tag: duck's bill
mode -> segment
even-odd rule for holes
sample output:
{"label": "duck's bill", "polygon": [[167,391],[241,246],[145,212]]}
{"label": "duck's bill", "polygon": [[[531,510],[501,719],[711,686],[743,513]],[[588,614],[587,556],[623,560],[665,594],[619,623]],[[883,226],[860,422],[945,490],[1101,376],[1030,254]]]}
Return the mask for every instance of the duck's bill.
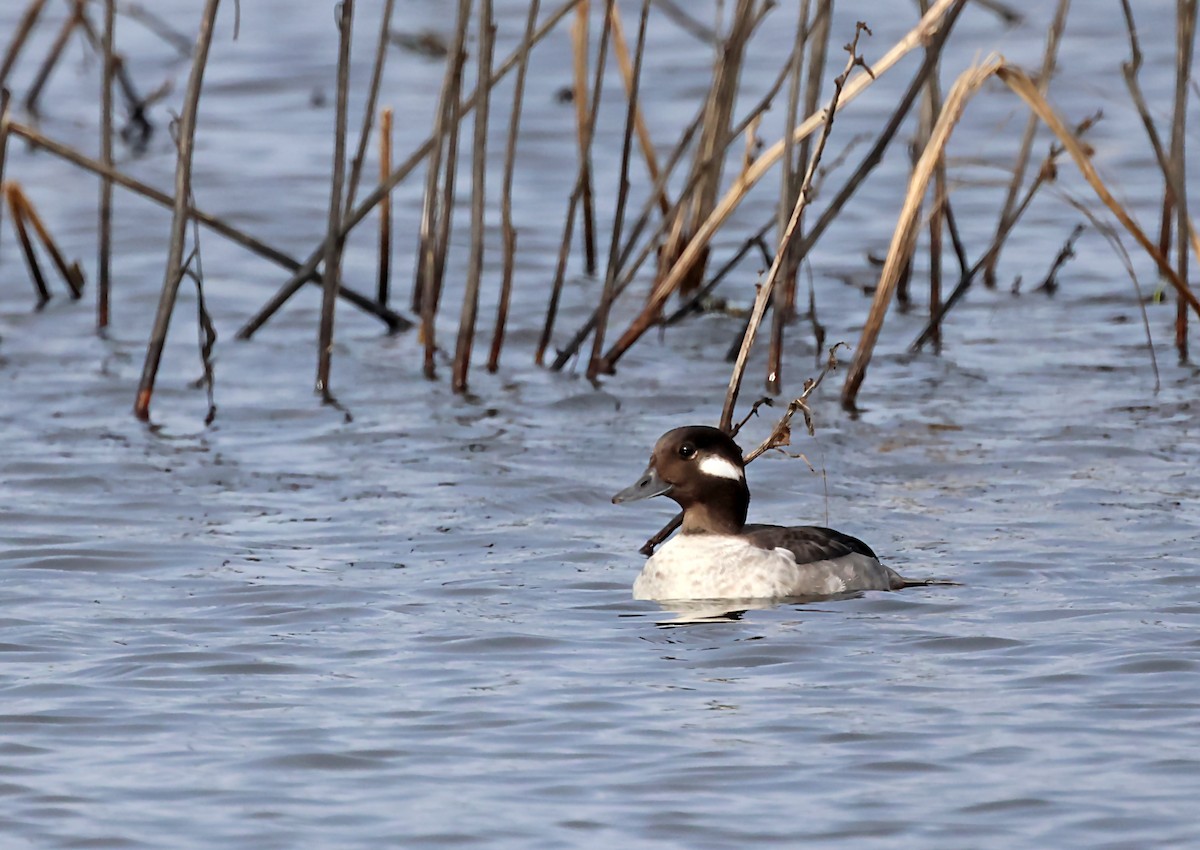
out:
{"label": "duck's bill", "polygon": [[641,500],[669,493],[673,486],[664,481],[653,467],[648,467],[643,475],[632,485],[615,494],[612,498],[612,503],[617,504]]}

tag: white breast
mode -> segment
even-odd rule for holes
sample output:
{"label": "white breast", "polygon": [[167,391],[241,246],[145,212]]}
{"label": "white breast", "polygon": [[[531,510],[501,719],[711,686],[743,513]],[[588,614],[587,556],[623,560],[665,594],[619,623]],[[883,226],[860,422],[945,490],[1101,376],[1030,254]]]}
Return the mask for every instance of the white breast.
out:
{"label": "white breast", "polygon": [[798,565],[793,554],[785,549],[764,550],[736,536],[680,533],[669,540],[648,560],[633,586],[633,598],[651,600],[748,599],[824,596],[857,590],[890,589],[889,571],[875,559],[859,554]]}

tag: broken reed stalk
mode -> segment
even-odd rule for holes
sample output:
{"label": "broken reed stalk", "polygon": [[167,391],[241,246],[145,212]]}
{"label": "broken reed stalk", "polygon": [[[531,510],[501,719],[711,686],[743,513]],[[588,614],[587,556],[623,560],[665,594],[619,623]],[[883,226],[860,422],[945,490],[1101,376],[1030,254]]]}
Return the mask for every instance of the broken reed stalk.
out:
{"label": "broken reed stalk", "polygon": [[951,131],[960,118],[971,95],[1001,67],[1001,59],[991,58],[981,65],[970,68],[957,79],[943,106],[941,114],[930,135],[930,139],[914,169],[867,319],[842,391],[842,404],[849,409],[853,408],[893,293],[907,259],[911,256],[919,222],[920,205],[937,161],[942,155]]}
{"label": "broken reed stalk", "polygon": [[[389,193],[415,169],[435,147],[438,138],[431,135],[417,148],[343,220],[341,237],[345,238],[381,201],[384,196]],[[322,245],[317,247],[257,313],[240,328],[236,336],[240,339],[248,339],[264,324],[305,284],[316,279],[315,270],[321,259],[324,249]],[[532,42],[539,42],[582,0],[565,0],[538,28]],[[486,87],[494,87],[516,64],[521,53],[529,48],[519,47],[508,56],[485,83]],[[481,90],[478,84],[476,90],[459,105],[460,113],[464,115],[472,110]],[[410,328],[411,323],[396,315],[400,322],[393,330]]]}
{"label": "broken reed stalk", "polygon": [[[170,209],[175,204],[172,197],[92,158],[86,157],[73,149],[54,140],[26,125],[10,121],[8,129],[13,134],[25,139],[31,146],[45,150],[78,167],[102,177],[107,177],[120,186]],[[188,216],[255,254],[293,272],[301,268],[301,263],[289,255],[234,227],[223,220],[199,209],[189,200]],[[385,322],[392,329],[409,327],[409,320],[391,311],[380,307],[372,300],[343,286],[339,290],[339,295],[353,305]]]}
{"label": "broken reed stalk", "polygon": [[540,4],[539,0],[530,0],[523,40],[524,49],[521,53],[514,85],[513,102],[509,120],[500,203],[502,246],[502,279],[495,323],[486,370],[494,374],[499,369],[499,359],[505,336],[515,263],[516,235],[512,212],[512,196],[516,148],[521,116],[528,66],[528,60]]}
{"label": "broken reed stalk", "polygon": [[802,213],[810,201],[813,180],[831,132],[840,99],[847,80],[854,67],[862,62],[857,53],[858,41],[862,32],[871,33],[860,21],[856,26],[853,40],[846,48],[849,54],[845,71],[835,79],[833,91],[819,138],[808,165],[786,228],[765,281],[759,288],[730,379],[718,426],[728,434],[732,428],[733,416],[750,352],[767,306],[789,254],[789,250],[798,230]]}
{"label": "broken reed stalk", "polygon": [[[988,248],[974,265],[966,266],[960,254],[960,279],[948,297],[942,302],[940,294],[936,306],[931,302],[929,318],[923,330],[909,347],[910,353],[917,353],[927,342],[937,339],[940,343],[942,322],[948,313],[963,297],[994,251],[998,250],[1003,235],[995,235]],[[1062,151],[1061,147],[1053,146],[1043,161],[1035,178],[1026,189],[1024,195],[1013,211],[1012,216],[1013,225],[1020,221],[1036,194],[1043,185],[1054,180],[1057,176],[1056,161]],[[952,220],[949,212],[949,206],[947,201],[944,205],[948,227],[953,237],[954,230],[948,226]]]}
{"label": "broken reed stalk", "polygon": [[[615,298],[616,279],[619,271],[618,258],[630,183],[629,176],[632,143],[638,121],[640,98],[640,87],[650,0],[643,0],[639,23],[635,54],[627,100],[626,120],[623,140],[617,200],[611,232],[609,256],[593,343],[593,348],[586,375],[593,382],[598,377],[609,310]],[[609,14],[615,14],[616,6],[610,1]]]}
{"label": "broken reed stalk", "polygon": [[[695,188],[689,193],[685,219],[677,222],[673,237],[667,241],[662,250],[661,275],[665,275],[669,267],[686,248],[700,225],[711,213],[720,189],[725,158],[724,152],[736,136],[731,127],[734,108],[748,41],[759,24],[774,7],[768,4],[758,7],[753,0],[737,0],[733,10],[729,32],[716,52],[701,131],[693,166],[693,174],[696,178]],[[701,285],[708,254],[706,245],[687,275],[680,279],[678,289],[686,296]],[[655,310],[656,318],[661,312],[661,303]]]}
{"label": "broken reed stalk", "polygon": [[0,85],[0,225],[3,220],[3,210],[4,178],[8,141],[10,130],[10,117],[9,112],[11,100],[11,92],[6,88]]}
{"label": "broken reed stalk", "polygon": [[[389,299],[391,254],[392,254],[392,201],[390,193],[380,202],[378,261],[377,302],[381,307],[386,307]],[[385,106],[380,115],[380,151],[379,158],[380,180],[385,180],[391,169],[393,133],[393,109]]]}
{"label": "broken reed stalk", "polygon": [[[1176,215],[1177,253],[1177,276],[1187,286],[1188,248],[1186,235],[1189,228],[1186,187],[1186,162],[1185,158],[1188,86],[1190,79],[1196,22],[1197,0],[1177,0],[1176,79],[1170,157],[1171,168],[1169,177],[1173,190],[1165,194],[1168,198],[1173,195]],[[1175,344],[1181,362],[1186,362],[1188,357],[1188,322],[1187,305],[1182,298],[1178,298],[1176,307]]]}
{"label": "broken reed stalk", "polygon": [[431,226],[431,243],[427,253],[421,304],[421,329],[424,346],[423,372],[426,378],[432,380],[436,375],[436,315],[440,301],[445,264],[453,220],[453,209],[457,168],[458,139],[462,115],[459,108],[464,68],[467,55],[465,44],[470,17],[471,0],[459,3],[458,28],[455,39],[455,46],[448,64],[448,75],[445,86],[443,129],[445,152],[441,175],[440,194],[435,191]]}
{"label": "broken reed stalk", "polygon": [[28,6],[18,25],[4,57],[0,62],[0,88],[4,87],[9,73],[14,65],[22,50],[43,9],[46,4],[46,0],[33,0]]}
{"label": "broken reed stalk", "polygon": [[[568,202],[568,211],[564,226],[564,231],[542,331],[535,353],[535,363],[541,366],[551,339],[565,277],[570,244],[573,232],[575,214],[581,204],[585,203],[589,188],[591,164],[590,154],[602,93],[602,87],[611,28],[608,23],[608,15],[613,5],[613,0],[606,0],[605,22],[601,30],[590,108],[581,130],[580,147],[581,154],[574,188]],[[588,274],[594,273],[594,257],[589,263],[585,258]]]}
{"label": "broken reed stalk", "polygon": [[384,8],[381,14],[380,27],[364,111],[357,149],[351,163],[342,217],[348,216],[353,209],[373,127],[373,121],[377,106],[382,76],[386,59],[390,27],[395,0],[385,0]]}
{"label": "broken reed stalk", "polygon": [[18,190],[15,184],[5,184],[5,197],[9,205],[14,227],[37,297],[35,309],[40,310],[50,300],[51,296],[35,252],[27,227],[19,197]]}
{"label": "broken reed stalk", "polygon": [[[1031,113],[1028,117],[1022,136],[1011,180],[1008,187],[996,228],[996,236],[999,243],[997,250],[991,253],[990,258],[983,270],[983,280],[986,287],[992,289],[996,284],[996,268],[1004,242],[1013,225],[1012,214],[1028,165],[1038,121],[1037,115]],[[1070,5],[1070,0],[1059,0],[1053,20],[1046,37],[1046,43],[1038,79],[1039,91],[1044,95],[1047,91],[1055,69],[1058,50]]]}
{"label": "broken reed stalk", "polygon": [[323,292],[318,337],[318,352],[315,391],[320,394],[324,403],[336,404],[330,388],[330,380],[337,288],[340,278],[342,241],[340,234],[346,171],[346,137],[348,118],[348,99],[354,0],[342,0],[335,8],[339,38],[334,146],[328,222],[323,269]]}
{"label": "broken reed stalk", "polygon": [[[109,323],[112,233],[113,180],[109,177],[102,177],[100,182],[98,266],[97,271],[97,329],[103,333]],[[113,99],[112,95],[114,68],[115,0],[104,0],[104,26],[102,55],[100,159],[105,168],[111,169],[114,163],[112,142],[113,126]]]}
{"label": "broken reed stalk", "polygon": [[[580,165],[580,200],[578,205],[581,209],[583,218],[583,240],[585,269],[588,276],[596,272],[595,204],[592,183],[590,148],[590,137],[594,124],[589,127],[588,74],[590,0],[583,0],[576,8],[576,15],[571,30],[571,37],[573,56],[573,99],[575,107],[578,150]],[[606,14],[604,35],[607,35],[608,19]],[[599,100],[600,91],[597,87],[594,99]],[[603,61],[598,59],[599,68],[603,68]]]}
{"label": "broken reed stalk", "polygon": [[[768,393],[779,394],[781,386],[782,353],[785,324],[791,320],[794,307],[795,275],[790,261],[792,254],[790,250],[784,272],[783,298],[775,301],[768,352],[766,386]],[[809,0],[803,0],[798,11],[789,78],[789,92],[786,106],[785,127],[794,127],[799,119],[801,88],[808,36],[811,29],[809,21]],[[780,191],[777,214],[777,240],[782,241],[791,210],[795,203],[798,186],[795,178],[796,164],[793,139],[789,135],[784,138],[785,146],[781,159]],[[793,272],[790,282],[788,278],[789,270]]]}
{"label": "broken reed stalk", "polygon": [[68,264],[62,252],[32,203],[17,184],[13,182],[7,186],[9,203],[15,217],[25,224],[31,225],[63,281],[69,289],[72,300],[77,300],[81,297],[84,284],[84,275],[78,263]]}
{"label": "broken reed stalk", "polygon": [[[417,262],[411,299],[411,310],[423,319],[426,313],[423,307],[426,290],[432,291],[433,284],[430,279],[436,267],[436,235],[438,227],[438,191],[442,175],[442,161],[446,128],[451,115],[450,104],[453,94],[454,76],[462,57],[461,39],[465,37],[466,11],[460,2],[458,24],[454,45],[447,55],[447,61],[434,118],[433,132],[431,138],[434,142],[428,161],[418,238]],[[423,340],[427,330],[422,324],[421,335]]]}
{"label": "broken reed stalk", "polygon": [[[616,362],[653,324],[663,305],[707,249],[708,243],[754,186],[778,160],[785,144],[781,140],[760,153],[751,167],[742,173],[691,237],[686,247],[672,265],[668,273],[656,286],[642,312],[605,355],[606,371],[611,370]],[[866,71],[861,72],[848,82],[839,101],[839,107],[843,108],[908,53],[927,42],[942,27],[946,13],[952,7],[961,5],[965,0],[938,0],[910,32],[899,41]],[[814,113],[790,132],[795,140],[802,140],[823,123],[823,115]]]}
{"label": "broken reed stalk", "polygon": [[[1128,0],[1122,0],[1122,7],[1130,40],[1131,52],[1131,59],[1122,65],[1122,72],[1159,166],[1164,178],[1165,190],[1164,194],[1168,196],[1172,189],[1171,165],[1168,156],[1142,94],[1137,76],[1143,63],[1135,25]],[[1194,254],[1200,259],[1200,240],[1189,218],[1188,236]],[[1164,228],[1169,230],[1169,218],[1164,218]],[[1160,250],[1165,254],[1167,248],[1160,243]]]}
{"label": "broken reed stalk", "polygon": [[1133,285],[1135,300],[1138,306],[1146,339],[1147,348],[1155,380],[1154,391],[1158,392],[1161,386],[1161,381],[1146,304],[1138,277],[1129,254],[1115,229],[1111,224],[1102,221],[1080,200],[1067,196],[1066,200],[1072,207],[1085,216],[1095,229],[1104,237],[1120,260]]}
{"label": "broken reed stalk", "polygon": [[212,38],[214,21],[221,0],[206,0],[202,15],[177,134],[177,162],[175,176],[175,191],[169,250],[160,299],[135,400],[134,413],[141,421],[148,421],[153,390],[179,285],[183,275],[182,261],[191,187],[191,171],[196,121],[204,71]]}
{"label": "broken reed stalk", "polygon": [[44,87],[66,47],[72,32],[81,22],[84,0],[73,0],[72,12],[65,20],[43,62],[36,74],[24,100],[25,109],[34,116],[38,113],[37,103]]}
{"label": "broken reed stalk", "polygon": [[[490,111],[490,90],[484,89],[474,115],[472,162],[471,239],[466,282],[452,373],[452,391],[462,395],[468,390],[468,375],[475,331],[484,254],[484,217],[486,196],[487,134]],[[490,75],[496,28],[493,16],[492,0],[479,0],[478,37],[478,80],[486,80]]]}
{"label": "broken reed stalk", "polygon": [[[611,19],[613,48],[626,93],[627,98],[633,97],[633,91],[636,84],[636,76],[632,65],[619,7],[614,4]],[[639,103],[635,112],[635,127],[639,144],[651,184],[657,182],[660,171],[655,148]],[[669,211],[670,203],[665,191],[656,194],[657,201],[664,216]]]}

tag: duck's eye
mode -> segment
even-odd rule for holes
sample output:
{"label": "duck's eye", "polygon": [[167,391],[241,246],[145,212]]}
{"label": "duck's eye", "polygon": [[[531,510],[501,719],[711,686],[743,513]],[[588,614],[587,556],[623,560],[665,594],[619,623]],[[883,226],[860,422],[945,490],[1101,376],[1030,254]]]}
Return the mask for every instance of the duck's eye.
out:
{"label": "duck's eye", "polygon": [[684,443],[679,448],[678,453],[680,457],[686,460],[693,458],[696,454],[696,447],[690,443]]}

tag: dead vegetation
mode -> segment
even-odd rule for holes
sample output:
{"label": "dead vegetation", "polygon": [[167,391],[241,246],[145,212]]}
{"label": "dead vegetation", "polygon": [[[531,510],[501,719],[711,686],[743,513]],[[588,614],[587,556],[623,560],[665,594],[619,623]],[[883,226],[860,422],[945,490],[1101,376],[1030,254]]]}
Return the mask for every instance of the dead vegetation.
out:
{"label": "dead vegetation", "polygon": [[[894,299],[915,310],[913,262],[925,231],[929,259],[928,323],[911,347],[939,346],[943,324],[977,279],[994,287],[996,262],[1034,196],[1055,181],[1065,153],[1109,215],[1086,214],[1123,253],[1121,233],[1151,260],[1178,301],[1175,344],[1181,358],[1188,355],[1188,312],[1200,312],[1200,304],[1188,282],[1188,257],[1200,244],[1186,210],[1186,121],[1196,1],[1178,0],[1174,105],[1171,127],[1159,128],[1139,87],[1141,52],[1132,5],[1121,0],[1131,56],[1121,70],[1163,183],[1157,238],[1120,202],[1095,167],[1084,135],[1092,120],[1073,127],[1055,110],[1053,84],[1059,46],[1071,36],[1069,0],[1059,0],[1036,75],[992,56],[959,73],[943,96],[941,55],[968,0],[922,0],[909,33],[885,50],[863,48],[869,20],[855,32],[833,32],[831,0],[776,4],[760,0],[731,2],[717,31],[676,3],[565,0],[544,12],[535,0],[524,20],[495,22],[490,0],[457,0],[455,29],[446,44],[422,34],[419,61],[445,61],[445,75],[426,139],[395,163],[392,112],[380,108],[382,68],[404,36],[392,27],[393,0],[378,3],[378,35],[364,114],[352,148],[349,85],[353,0],[340,3],[336,127],[326,236],[300,259],[194,206],[190,180],[192,139],[203,114],[203,76],[217,15],[237,15],[236,5],[206,0],[198,26],[152,19],[155,31],[189,57],[190,71],[173,137],[178,151],[175,186],[169,191],[146,185],[114,167],[113,140],[118,136],[134,148],[150,134],[150,110],[164,92],[141,96],[118,50],[122,8],[113,0],[72,0],[46,56],[23,55],[31,31],[53,24],[46,0],[28,2],[0,61],[0,180],[10,139],[18,138],[98,177],[97,329],[110,322],[112,206],[114,189],[137,193],[173,210],[161,296],[133,409],[149,419],[154,385],[179,285],[186,276],[203,285],[196,234],[200,225],[279,265],[287,279],[237,334],[248,340],[307,282],[323,287],[315,385],[325,402],[334,403],[330,371],[339,299],[377,316],[391,333],[417,328],[424,353],[422,371],[435,380],[446,362],[454,391],[469,390],[482,288],[495,285],[500,293],[484,364],[499,369],[515,286],[547,291],[539,343],[524,356],[557,371],[579,362],[591,381],[617,372],[624,355],[652,329],[685,323],[744,256],[759,248],[769,266],[739,339],[720,425],[731,430],[752,346],[769,315],[766,391],[782,392],[786,334],[801,332],[798,277],[812,249],[908,124],[916,126],[911,175],[841,391],[842,404],[854,408]],[[575,111],[577,173],[563,192],[564,217],[554,275],[549,281],[513,279],[518,233],[511,204],[528,59],[549,38],[569,39],[575,53],[569,88]],[[1029,109],[991,239],[973,263],[959,233],[947,165],[946,148],[971,101],[989,80],[999,81]],[[644,57],[655,49],[647,26],[660,14],[712,44],[714,56],[706,94],[669,149],[656,149],[640,99]],[[95,159],[41,133],[36,124],[41,91],[75,31],[100,58],[101,158]],[[910,82],[861,158],[836,187],[823,161],[837,114],[914,51],[922,55]],[[53,296],[37,244],[75,299],[83,293],[83,270],[67,261],[24,188],[9,177],[2,194],[40,306]],[[766,23],[795,33],[773,83],[749,109],[739,113],[745,63]],[[454,227],[469,227],[467,275],[453,352],[443,349],[438,336],[447,263]],[[370,218],[378,223],[378,281],[374,294],[359,293],[340,279],[341,257],[348,235]],[[592,316],[578,328],[559,329],[559,305],[573,253],[602,282]],[[592,158],[602,97],[625,101],[620,173],[598,173]],[[424,198],[418,233],[393,236],[390,198],[396,186],[423,173]],[[752,233],[733,233],[730,220],[756,185],[778,179],[778,209]],[[486,273],[485,216],[491,206],[500,211],[502,252],[498,279]],[[393,269],[414,268],[408,317],[390,306]],[[768,145],[757,140],[762,117],[771,108],[784,111],[789,132]],[[380,167],[370,192],[358,199],[368,146],[378,137]],[[503,172],[492,175],[486,162],[495,118],[505,137]],[[38,67],[27,90],[11,98],[6,80],[22,61]],[[494,56],[497,27],[520,27],[521,39],[509,56]],[[1048,284],[1072,255],[1075,230],[1057,258],[1046,258]],[[516,76],[512,103],[499,103],[489,95],[508,74]],[[825,343],[810,287],[808,324],[821,351]],[[1036,142],[1048,133],[1055,142],[1030,179]],[[597,197],[615,199],[612,223],[597,221]],[[471,187],[455,186],[458,160],[470,159]],[[639,298],[641,304],[622,325],[612,307]],[[124,127],[114,126],[114,93],[121,93],[127,117]],[[947,294],[943,289],[944,264],[957,265],[957,281]],[[634,196],[629,192],[635,165],[649,178]],[[464,222],[454,216],[455,197],[470,195]],[[1017,14],[997,2],[979,3],[1006,20]],[[820,213],[811,210],[814,182],[823,182]],[[731,253],[715,248],[717,234],[741,246]],[[828,82],[826,68],[840,61],[845,69]],[[211,337],[203,358],[211,387]],[[632,44],[625,22],[636,19]],[[413,256],[392,257],[414,244]]]}

